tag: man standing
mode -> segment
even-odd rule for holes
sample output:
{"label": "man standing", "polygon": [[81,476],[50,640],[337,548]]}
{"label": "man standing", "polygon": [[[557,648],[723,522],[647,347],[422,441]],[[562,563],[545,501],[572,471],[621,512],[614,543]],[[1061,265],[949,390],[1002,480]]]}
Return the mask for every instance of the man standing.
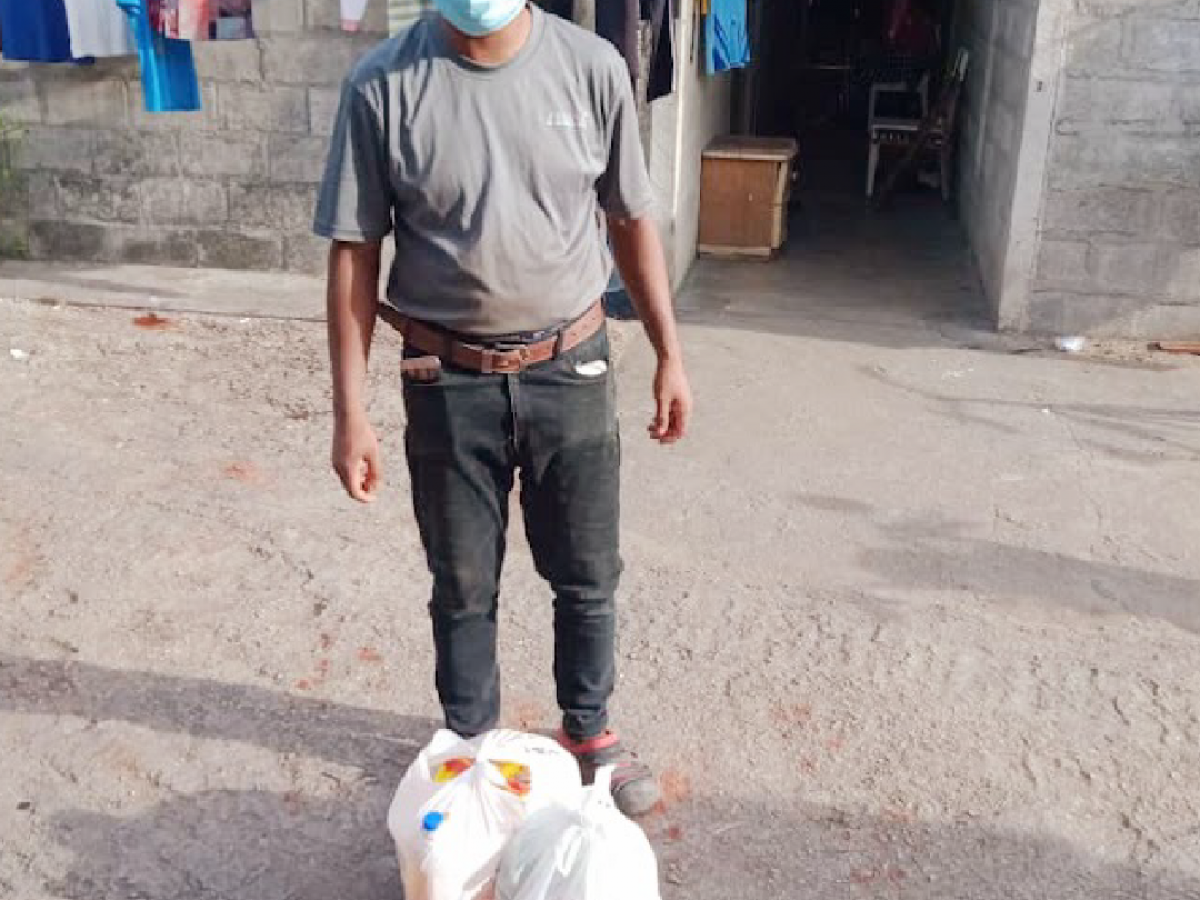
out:
{"label": "man standing", "polygon": [[[519,472],[522,510],[535,564],[554,590],[555,676],[562,721],[561,742],[578,757],[586,781],[600,765],[614,764],[613,796],[627,815],[645,814],[660,798],[652,775],[608,727],[607,704],[614,685],[614,595],[621,568],[618,546],[619,440],[601,297],[615,259],[658,356],[650,437],[667,444],[683,437],[692,402],[677,337],[664,258],[651,214],[652,196],[639,139],[635,106],[624,62],[607,42],[520,0],[436,0],[437,11],[366,55],[345,83],[313,228],[329,239],[328,314],[335,417],[333,463],[348,493],[359,502],[374,501],[381,479],[378,443],[366,416],[363,392],[367,358],[377,314],[404,334],[403,387],[408,422],[405,440],[415,513],[433,580],[430,608],[436,652],[436,683],[448,727],[466,737],[495,727],[501,702],[496,654],[498,583],[504,552],[510,493]],[[381,241],[391,231],[397,248],[384,303],[376,303]]]}

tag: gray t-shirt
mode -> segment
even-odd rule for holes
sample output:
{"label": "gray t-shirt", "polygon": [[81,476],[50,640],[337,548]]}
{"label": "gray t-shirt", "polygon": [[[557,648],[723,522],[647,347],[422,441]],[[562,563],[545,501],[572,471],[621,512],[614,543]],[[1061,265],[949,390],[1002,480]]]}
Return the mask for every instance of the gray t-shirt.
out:
{"label": "gray t-shirt", "polygon": [[601,211],[627,219],[648,215],[654,201],[642,151],[635,105],[625,63],[608,42],[532,5],[532,31],[517,57],[499,68],[480,67],[453,53],[440,18],[429,13],[406,31],[376,47],[359,62],[345,84],[315,216],[314,231],[323,237],[354,242],[379,240],[393,230],[396,252],[386,299],[404,314],[468,334],[491,335],[547,328],[579,315],[604,292],[612,270]]}

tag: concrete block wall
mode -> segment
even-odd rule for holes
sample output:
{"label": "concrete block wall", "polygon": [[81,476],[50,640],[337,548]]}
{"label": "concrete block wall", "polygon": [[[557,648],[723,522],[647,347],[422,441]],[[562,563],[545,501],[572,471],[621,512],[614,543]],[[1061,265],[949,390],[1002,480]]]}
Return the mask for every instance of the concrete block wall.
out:
{"label": "concrete block wall", "polygon": [[970,66],[960,114],[959,198],[962,218],[978,267],[985,293],[999,320],[1010,266],[1014,208],[1020,183],[1019,176],[1040,0],[967,0],[961,8],[957,39],[970,53]]}
{"label": "concrete block wall", "polygon": [[1077,0],[1066,20],[1064,63],[1050,149],[1033,290],[1028,302],[1028,326],[1036,331],[1141,337],[1200,337],[1200,0]]}
{"label": "concrete block wall", "polygon": [[701,38],[696,29],[695,0],[680,0],[675,49],[676,76],[674,93],[650,104],[650,136],[648,158],[651,177],[659,202],[657,213],[672,283],[678,288],[686,277],[696,254],[699,222],[701,161],[703,152],[713,138],[729,132],[733,81],[730,73],[712,76],[706,73],[698,42]]}
{"label": "concrete block wall", "polygon": [[135,60],[104,60],[86,67],[0,63],[0,118],[20,128],[6,150],[16,176],[0,198],[0,249],[35,258],[319,272],[324,265],[325,243],[310,235],[312,207],[342,78],[359,55],[386,35],[386,2],[371,0],[362,32],[352,36],[339,31],[338,0],[260,0],[254,5],[260,38],[253,41],[196,43],[194,49],[205,109],[194,114],[145,114]]}

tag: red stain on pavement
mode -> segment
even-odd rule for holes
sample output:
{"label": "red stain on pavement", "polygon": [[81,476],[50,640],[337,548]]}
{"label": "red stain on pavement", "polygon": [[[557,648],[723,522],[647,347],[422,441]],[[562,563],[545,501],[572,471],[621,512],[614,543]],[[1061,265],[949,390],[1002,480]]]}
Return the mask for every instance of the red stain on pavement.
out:
{"label": "red stain on pavement", "polygon": [[377,664],[383,661],[381,654],[375,649],[369,646],[362,646],[358,652],[358,659],[363,662]]}
{"label": "red stain on pavement", "polygon": [[307,679],[299,679],[295,684],[296,689],[304,691],[311,690],[312,686],[311,682]]}
{"label": "red stain on pavement", "polygon": [[260,484],[264,481],[262,472],[254,463],[246,461],[236,461],[224,466],[223,473],[225,477],[247,484]]}
{"label": "red stain on pavement", "polygon": [[666,768],[660,778],[660,782],[664,803],[668,806],[683,802],[689,799],[692,794],[692,784],[689,776],[680,770],[672,768]]}
{"label": "red stain on pavement", "polygon": [[866,886],[885,881],[895,885],[903,881],[907,876],[905,871],[894,865],[888,865],[879,867],[851,870],[850,879],[855,884]]}
{"label": "red stain on pavement", "polygon": [[784,731],[807,726],[811,721],[813,714],[812,706],[808,703],[787,704],[779,703],[772,708],[772,717],[778,726]]}
{"label": "red stain on pavement", "polygon": [[667,830],[666,835],[668,840],[675,842],[682,840],[683,836],[683,829],[677,825],[672,825]]}
{"label": "red stain on pavement", "polygon": [[133,323],[140,328],[147,330],[164,330],[173,327],[173,323],[170,319],[160,316],[152,312],[134,318]]}

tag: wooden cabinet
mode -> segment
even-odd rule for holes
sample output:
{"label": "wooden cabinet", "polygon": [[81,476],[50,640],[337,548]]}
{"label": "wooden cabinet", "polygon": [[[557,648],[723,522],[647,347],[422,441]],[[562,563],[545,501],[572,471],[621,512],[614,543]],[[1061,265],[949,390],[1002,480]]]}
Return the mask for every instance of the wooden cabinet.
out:
{"label": "wooden cabinet", "polygon": [[787,205],[798,147],[794,139],[731,136],[717,139],[703,153],[701,179],[699,252],[704,255],[770,258],[781,248],[786,238]]}

